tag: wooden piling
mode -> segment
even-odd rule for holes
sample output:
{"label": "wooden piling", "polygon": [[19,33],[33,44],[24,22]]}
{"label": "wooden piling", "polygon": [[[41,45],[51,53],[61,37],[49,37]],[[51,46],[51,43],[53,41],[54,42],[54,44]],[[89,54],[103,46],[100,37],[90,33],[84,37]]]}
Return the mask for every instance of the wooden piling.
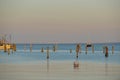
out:
{"label": "wooden piling", "polygon": [[106,49],[105,56],[107,59],[108,55],[108,47],[106,45],[105,51]]}
{"label": "wooden piling", "polygon": [[42,54],[44,51],[43,46],[41,49]]}
{"label": "wooden piling", "polygon": [[56,52],[57,48],[57,47],[56,43],[53,47],[53,51]]}
{"label": "wooden piling", "polygon": [[26,50],[26,43],[24,46],[24,53]]}
{"label": "wooden piling", "polygon": [[49,59],[49,47],[47,47],[47,59]]}
{"label": "wooden piling", "polygon": [[76,58],[78,58],[78,54],[80,49],[80,45],[78,43],[76,46]]}
{"label": "wooden piling", "polygon": [[92,45],[92,53],[94,53],[94,45]]}
{"label": "wooden piling", "polygon": [[88,48],[87,47],[87,43],[85,47],[86,51],[86,55],[87,54]]}
{"label": "wooden piling", "polygon": [[54,44],[53,49],[54,53],[56,51],[55,46]]}
{"label": "wooden piling", "polygon": [[30,44],[30,52],[32,52],[32,44]]}
{"label": "wooden piling", "polygon": [[72,53],[72,49],[70,49],[70,53]]}
{"label": "wooden piling", "polygon": [[112,55],[114,52],[114,46],[112,46]]}
{"label": "wooden piling", "polygon": [[13,44],[13,50],[16,51],[16,44]]}

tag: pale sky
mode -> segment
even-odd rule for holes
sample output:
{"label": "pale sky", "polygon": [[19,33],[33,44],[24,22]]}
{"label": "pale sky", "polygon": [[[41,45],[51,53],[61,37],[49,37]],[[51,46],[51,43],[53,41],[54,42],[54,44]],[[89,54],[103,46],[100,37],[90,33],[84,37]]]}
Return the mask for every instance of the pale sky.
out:
{"label": "pale sky", "polygon": [[35,43],[77,43],[90,42],[94,43],[99,42],[120,42],[120,0],[0,0],[0,36],[4,34],[10,35],[11,33],[13,41],[13,42],[22,43],[30,43],[28,42]]}

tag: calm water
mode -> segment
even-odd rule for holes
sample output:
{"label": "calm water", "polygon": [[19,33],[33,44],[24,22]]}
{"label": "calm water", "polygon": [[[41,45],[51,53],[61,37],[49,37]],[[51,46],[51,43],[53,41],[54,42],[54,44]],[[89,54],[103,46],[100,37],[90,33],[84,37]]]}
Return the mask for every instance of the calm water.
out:
{"label": "calm water", "polygon": [[[70,60],[74,61],[76,58],[76,51],[75,53],[76,44],[57,44],[57,51],[55,52],[53,52],[53,45],[55,44],[33,44],[32,47],[32,52],[30,52],[30,45],[28,44],[26,44],[26,51],[24,51],[24,44],[17,44],[17,51],[13,53],[11,52],[9,56],[8,53],[4,53],[4,51],[0,51],[0,63],[23,63],[30,62],[28,63],[42,61],[46,60],[46,48],[49,47],[50,60],[60,61],[65,60]],[[82,51],[79,55],[79,56],[78,60],[83,62],[86,61],[99,62],[103,63],[107,61],[107,63],[115,63],[120,64],[120,43],[107,43],[103,44],[94,44],[94,53],[92,53],[92,49],[90,48],[88,48],[88,52],[86,55],[85,50],[85,44],[81,44],[81,47]],[[107,58],[105,58],[105,54],[103,54],[103,50],[102,50],[103,48],[102,47],[104,46],[107,45],[109,49],[109,57]],[[114,47],[114,54],[112,54],[112,44]],[[42,48],[44,48],[44,52],[42,54],[41,49]],[[72,49],[72,53],[70,53],[70,49]]]}

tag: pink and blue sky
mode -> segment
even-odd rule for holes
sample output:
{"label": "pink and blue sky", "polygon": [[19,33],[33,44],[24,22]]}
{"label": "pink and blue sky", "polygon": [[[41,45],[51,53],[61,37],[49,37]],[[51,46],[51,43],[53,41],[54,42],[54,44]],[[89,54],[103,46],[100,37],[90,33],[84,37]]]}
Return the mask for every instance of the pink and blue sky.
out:
{"label": "pink and blue sky", "polygon": [[13,42],[22,43],[30,43],[28,42],[35,43],[74,43],[93,42],[120,42],[120,0],[0,0],[0,36],[4,34],[10,35],[11,34],[14,38]]}

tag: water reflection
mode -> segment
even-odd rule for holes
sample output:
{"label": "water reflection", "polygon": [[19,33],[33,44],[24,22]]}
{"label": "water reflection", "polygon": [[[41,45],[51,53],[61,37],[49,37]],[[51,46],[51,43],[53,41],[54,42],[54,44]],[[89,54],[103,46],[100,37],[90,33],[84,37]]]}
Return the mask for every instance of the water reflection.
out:
{"label": "water reflection", "polygon": [[7,54],[10,55],[10,53]]}
{"label": "water reflection", "polygon": [[7,53],[8,51],[8,55],[10,55],[10,49],[8,49]]}
{"label": "water reflection", "polygon": [[109,75],[108,74],[108,65],[107,60],[108,62],[108,58],[105,58],[105,76]]}
{"label": "water reflection", "polygon": [[73,65],[74,69],[79,69],[79,62],[78,58],[74,61]]}
{"label": "water reflection", "polygon": [[47,72],[49,72],[49,59],[47,59]]}

